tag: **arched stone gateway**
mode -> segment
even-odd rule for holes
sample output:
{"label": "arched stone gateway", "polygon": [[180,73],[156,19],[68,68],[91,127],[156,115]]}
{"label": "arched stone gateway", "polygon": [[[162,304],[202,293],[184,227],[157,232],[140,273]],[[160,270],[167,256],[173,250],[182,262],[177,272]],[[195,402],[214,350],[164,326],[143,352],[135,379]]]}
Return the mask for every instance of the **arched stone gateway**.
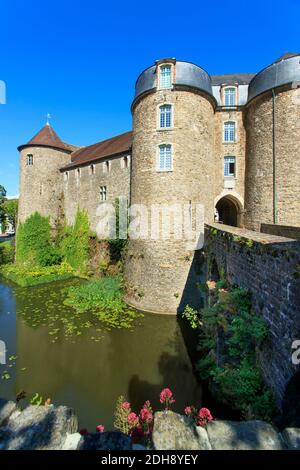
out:
{"label": "arched stone gateway", "polygon": [[241,203],[238,199],[231,195],[227,195],[220,198],[216,204],[215,209],[216,207],[216,221],[223,224],[233,226],[240,227],[242,224],[242,216],[243,212]]}

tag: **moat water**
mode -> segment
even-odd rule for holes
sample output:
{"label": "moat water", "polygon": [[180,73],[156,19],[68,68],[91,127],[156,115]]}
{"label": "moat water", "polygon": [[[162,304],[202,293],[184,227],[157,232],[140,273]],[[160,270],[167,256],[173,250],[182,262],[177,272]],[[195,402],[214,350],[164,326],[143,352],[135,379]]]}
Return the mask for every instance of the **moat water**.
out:
{"label": "moat water", "polygon": [[113,417],[116,400],[120,395],[124,395],[134,408],[139,407],[148,399],[152,402],[155,409],[160,409],[159,393],[163,387],[170,387],[177,399],[173,409],[182,412],[184,407],[189,404],[208,406],[203,400],[201,385],[195,379],[186,346],[187,340],[185,326],[176,317],[148,314],[136,320],[134,327],[128,330],[120,329],[107,330],[87,314],[75,315],[73,309],[63,304],[66,287],[79,281],[71,281],[27,288],[22,288],[0,278],[0,339],[6,343],[6,365],[0,365],[0,397],[14,400],[18,393],[25,392],[27,398],[21,402],[25,406],[36,392],[45,399],[50,398],[54,404],[64,404],[74,408],[79,419],[79,425],[93,431],[96,425],[103,424],[110,430],[113,426]]}

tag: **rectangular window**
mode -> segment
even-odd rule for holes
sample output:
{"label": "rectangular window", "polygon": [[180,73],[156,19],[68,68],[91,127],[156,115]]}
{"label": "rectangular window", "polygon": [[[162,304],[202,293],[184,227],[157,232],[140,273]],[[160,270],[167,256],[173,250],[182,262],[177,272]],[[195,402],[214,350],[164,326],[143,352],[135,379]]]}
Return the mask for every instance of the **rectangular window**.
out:
{"label": "rectangular window", "polygon": [[224,125],[224,141],[227,142],[235,142],[235,123],[233,122],[225,122]]}
{"label": "rectangular window", "polygon": [[28,166],[32,166],[33,164],[33,156],[32,154],[28,154],[27,157],[27,164]]}
{"label": "rectangular window", "polygon": [[93,175],[95,174],[95,166],[96,165],[92,164],[90,166],[90,174]]}
{"label": "rectangular window", "polygon": [[172,170],[172,152],[171,145],[160,145],[159,148],[159,170],[162,171],[168,171]]}
{"label": "rectangular window", "polygon": [[235,106],[236,104],[236,88],[232,88],[234,87],[230,88],[225,88],[224,93],[224,105],[227,106]]}
{"label": "rectangular window", "polygon": [[171,65],[162,65],[160,68],[160,88],[171,88],[172,83],[171,76]]}
{"label": "rectangular window", "polygon": [[100,201],[106,201],[107,199],[107,187],[105,186],[101,186],[100,189]]}
{"label": "rectangular window", "polygon": [[160,127],[161,129],[166,128],[171,128],[172,116],[171,111],[172,113],[172,109],[171,105],[164,105],[159,108],[160,110]]}
{"label": "rectangular window", "polygon": [[235,157],[230,156],[226,156],[225,158],[224,156],[224,176],[235,176]]}
{"label": "rectangular window", "polygon": [[65,172],[64,175],[64,180],[67,181],[68,181],[69,177],[69,172]]}

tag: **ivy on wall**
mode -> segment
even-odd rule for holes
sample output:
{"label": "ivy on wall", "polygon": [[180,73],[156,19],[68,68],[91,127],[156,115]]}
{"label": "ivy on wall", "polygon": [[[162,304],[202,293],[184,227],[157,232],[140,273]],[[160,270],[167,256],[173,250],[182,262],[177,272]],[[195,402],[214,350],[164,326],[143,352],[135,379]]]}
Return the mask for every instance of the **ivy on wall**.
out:
{"label": "ivy on wall", "polygon": [[62,259],[68,263],[75,271],[82,275],[86,274],[89,255],[89,248],[90,230],[87,212],[78,208],[74,222],[72,226],[64,225],[58,237],[58,243],[59,249]]}

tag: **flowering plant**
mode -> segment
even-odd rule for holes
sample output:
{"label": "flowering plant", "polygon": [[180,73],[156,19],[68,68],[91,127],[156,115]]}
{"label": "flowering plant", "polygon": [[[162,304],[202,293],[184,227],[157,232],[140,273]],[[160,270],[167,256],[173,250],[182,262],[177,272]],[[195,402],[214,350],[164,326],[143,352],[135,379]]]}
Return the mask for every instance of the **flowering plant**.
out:
{"label": "flowering plant", "polygon": [[160,394],[160,403],[164,405],[165,406],[165,410],[168,410],[170,405],[174,403],[175,403],[175,399],[174,399],[172,391],[168,388],[166,388],[162,390]]}
{"label": "flowering plant", "polygon": [[198,412],[197,409],[193,406],[187,406],[184,411],[186,415],[192,418],[198,426],[200,426],[205,427],[208,423],[209,422],[213,420],[213,417],[209,409],[205,408],[201,408]]}

